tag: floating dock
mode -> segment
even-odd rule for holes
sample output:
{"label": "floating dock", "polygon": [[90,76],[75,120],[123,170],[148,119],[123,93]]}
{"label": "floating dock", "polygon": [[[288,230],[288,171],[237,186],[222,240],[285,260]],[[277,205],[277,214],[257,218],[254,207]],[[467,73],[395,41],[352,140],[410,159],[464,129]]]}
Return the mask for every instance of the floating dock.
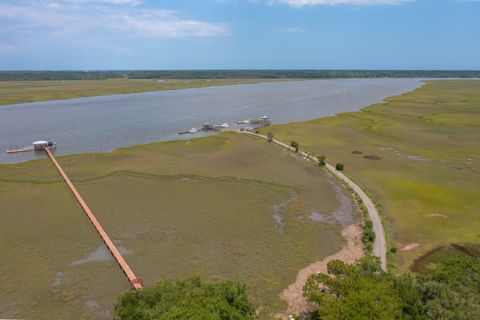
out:
{"label": "floating dock", "polygon": [[28,146],[24,147],[19,147],[21,148],[16,147],[8,149],[6,152],[10,154],[15,153],[19,153],[33,150],[35,148],[32,146]]}
{"label": "floating dock", "polygon": [[119,265],[123,272],[126,276],[129,282],[132,289],[138,290],[143,288],[143,284],[141,279],[136,277],[132,270],[127,263],[113,242],[103,228],[80,194],[56,159],[51,151],[47,146],[42,150],[44,150],[53,163],[68,186],[74,195],[87,216],[98,232],[108,249]]}

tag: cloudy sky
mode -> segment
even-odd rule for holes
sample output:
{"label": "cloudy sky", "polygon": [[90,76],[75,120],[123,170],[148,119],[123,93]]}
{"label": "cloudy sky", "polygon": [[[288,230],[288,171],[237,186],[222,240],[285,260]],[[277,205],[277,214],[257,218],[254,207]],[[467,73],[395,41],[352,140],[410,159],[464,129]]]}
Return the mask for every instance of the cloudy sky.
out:
{"label": "cloudy sky", "polygon": [[135,69],[237,69],[254,68],[293,69],[480,69],[480,0],[170,0],[0,0],[0,70],[62,70]]}

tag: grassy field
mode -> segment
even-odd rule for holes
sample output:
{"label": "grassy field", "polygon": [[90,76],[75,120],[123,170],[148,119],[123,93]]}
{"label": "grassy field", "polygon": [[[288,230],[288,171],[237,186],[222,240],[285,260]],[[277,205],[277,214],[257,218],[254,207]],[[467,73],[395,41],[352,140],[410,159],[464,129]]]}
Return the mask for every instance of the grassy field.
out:
{"label": "grassy field", "polygon": [[0,105],[6,105],[18,103],[65,99],[73,98],[108,95],[135,93],[155,91],[194,88],[241,84],[250,84],[266,82],[291,81],[296,79],[206,79],[178,80],[174,79],[168,80],[143,80],[121,79],[113,79],[109,80],[89,80],[67,81],[0,81]]}
{"label": "grassy field", "polygon": [[[177,278],[200,274],[209,280],[230,279],[244,281],[263,318],[268,319],[285,307],[278,294],[294,280],[299,269],[336,252],[345,244],[340,234],[341,227],[354,222],[356,210],[351,200],[324,171],[265,141],[233,133],[225,133],[202,139],[157,143],[121,149],[114,152],[65,156],[58,159],[83,195],[111,237],[126,249],[125,257],[135,272],[149,285],[165,277]],[[2,257],[0,268],[0,313],[3,317],[47,319],[58,318],[94,319],[109,318],[117,295],[129,288],[127,282],[116,263],[101,254],[101,241],[50,162],[46,159],[17,164],[0,165],[0,250]],[[325,223],[316,220],[320,213]]]}
{"label": "grassy field", "polygon": [[395,244],[398,249],[398,261],[401,268],[406,268],[417,258],[438,246],[453,243],[480,242],[480,202],[479,198],[480,184],[480,81],[453,81],[429,81],[422,87],[403,95],[389,98],[383,103],[368,107],[359,112],[348,113],[306,122],[275,126],[262,130],[263,134],[271,130],[278,139],[286,141],[296,140],[303,149],[326,155],[331,163],[341,162],[345,164],[346,173],[366,188],[383,208],[383,212],[388,218]]}

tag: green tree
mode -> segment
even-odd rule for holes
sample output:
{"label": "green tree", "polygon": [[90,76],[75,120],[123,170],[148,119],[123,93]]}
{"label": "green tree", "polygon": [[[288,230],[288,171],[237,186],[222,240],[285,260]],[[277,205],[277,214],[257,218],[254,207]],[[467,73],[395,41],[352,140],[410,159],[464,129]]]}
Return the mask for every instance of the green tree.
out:
{"label": "green tree", "polygon": [[272,142],[274,137],[273,133],[272,132],[268,132],[267,136],[267,140],[268,142]]}
{"label": "green tree", "polygon": [[346,319],[402,319],[402,301],[396,292],[395,283],[392,276],[382,271],[376,258],[369,257],[363,259],[355,265],[348,265],[338,260],[328,263],[328,274],[316,274],[309,277],[304,288],[304,295],[309,301],[318,305],[318,319],[327,320]]}
{"label": "green tree", "polygon": [[297,142],[293,141],[291,141],[290,145],[293,149],[294,147],[295,152],[298,153],[299,149],[299,144]]}
{"label": "green tree", "polygon": [[468,256],[456,256],[437,264],[431,265],[417,275],[418,289],[422,302],[424,319],[456,319],[460,320],[465,319],[480,319],[480,259]]}
{"label": "green tree", "polygon": [[326,156],[324,155],[321,155],[317,156],[317,159],[319,166],[325,166],[326,164]]}
{"label": "green tree", "polygon": [[337,163],[336,166],[336,170],[341,171],[345,170],[344,169],[344,165],[341,163]]}
{"label": "green tree", "polygon": [[197,277],[175,282],[165,280],[151,287],[138,291],[132,291],[122,294],[118,299],[115,309],[114,319],[120,320],[148,320],[152,319],[159,320],[187,319],[196,320],[238,320],[255,319],[255,308],[248,299],[245,285],[229,281],[225,282],[212,284],[204,283]]}

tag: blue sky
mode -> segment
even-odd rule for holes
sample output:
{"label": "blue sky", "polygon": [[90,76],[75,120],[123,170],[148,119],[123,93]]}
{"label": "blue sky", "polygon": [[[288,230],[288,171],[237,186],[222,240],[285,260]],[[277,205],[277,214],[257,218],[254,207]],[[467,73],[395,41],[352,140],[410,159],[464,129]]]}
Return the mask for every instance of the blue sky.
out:
{"label": "blue sky", "polygon": [[178,0],[172,1],[156,0],[0,0],[0,70],[88,70],[111,69],[375,69],[480,69],[480,0]]}

